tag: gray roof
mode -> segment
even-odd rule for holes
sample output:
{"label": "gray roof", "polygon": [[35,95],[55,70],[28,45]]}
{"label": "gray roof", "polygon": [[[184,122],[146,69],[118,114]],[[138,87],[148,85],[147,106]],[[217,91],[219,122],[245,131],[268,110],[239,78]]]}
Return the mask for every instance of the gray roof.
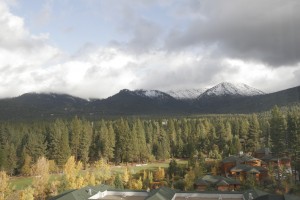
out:
{"label": "gray roof", "polygon": [[224,180],[222,180],[218,182],[217,185],[218,186],[228,186],[230,184],[228,183]]}
{"label": "gray roof", "polygon": [[[51,198],[51,200],[78,200],[87,199],[92,196],[96,194],[100,191],[102,192],[112,188],[112,187],[105,185],[100,185],[96,186],[87,186],[83,188],[76,190],[71,190],[63,193],[55,197]],[[90,196],[89,191],[91,191],[91,195]]]}
{"label": "gray roof", "polygon": [[148,196],[146,199],[147,200],[170,200],[174,197],[175,193],[172,189],[165,187],[161,187],[159,188],[154,190],[150,192],[149,198]]}
{"label": "gray roof", "polygon": [[240,156],[230,156],[223,159],[222,162],[224,163],[237,162],[241,163],[255,161],[261,160],[260,159],[253,157],[249,155],[244,154]]}
{"label": "gray roof", "polygon": [[222,181],[224,181],[229,184],[240,184],[240,181],[238,180],[233,179],[221,176],[206,175],[201,179],[199,180],[198,178],[198,181],[202,180],[210,184],[217,184]]}
{"label": "gray roof", "polygon": [[202,179],[198,179],[195,183],[195,185],[203,185],[207,186],[208,184],[208,182]]}
{"label": "gray roof", "polygon": [[256,189],[250,189],[252,190],[248,190],[245,192],[243,194],[245,200],[250,200],[250,195],[255,199],[261,196],[263,196],[269,194],[269,193]]}
{"label": "gray roof", "polygon": [[253,166],[241,164],[239,164],[234,167],[232,168],[231,169],[230,171],[236,172],[240,172],[244,171],[250,173],[260,173],[268,170],[260,166]]}

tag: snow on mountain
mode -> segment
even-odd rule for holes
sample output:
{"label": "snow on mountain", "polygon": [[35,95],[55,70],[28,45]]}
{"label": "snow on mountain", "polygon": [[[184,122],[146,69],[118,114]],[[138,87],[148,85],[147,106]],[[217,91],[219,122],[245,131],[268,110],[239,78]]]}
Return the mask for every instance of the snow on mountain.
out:
{"label": "snow on mountain", "polygon": [[207,90],[205,89],[183,89],[179,90],[171,90],[164,92],[175,98],[176,99],[195,99],[199,96],[204,92]]}
{"label": "snow on mountain", "polygon": [[169,95],[165,93],[157,90],[147,90],[141,89],[139,90],[134,90],[133,92],[136,94],[140,96],[145,96],[151,98],[167,98],[165,97]]}
{"label": "snow on mountain", "polygon": [[223,82],[207,90],[201,95],[199,97],[207,96],[205,97],[214,96],[229,96],[227,95],[234,96],[250,96],[261,95],[265,93],[261,91],[255,88],[254,88],[242,83],[237,83]]}

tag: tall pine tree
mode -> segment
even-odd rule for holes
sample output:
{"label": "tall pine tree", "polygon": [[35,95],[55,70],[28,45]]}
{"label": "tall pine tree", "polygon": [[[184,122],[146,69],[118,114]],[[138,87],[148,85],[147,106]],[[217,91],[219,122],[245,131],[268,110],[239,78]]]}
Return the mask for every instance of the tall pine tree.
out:
{"label": "tall pine tree", "polygon": [[282,113],[276,105],[272,110],[271,113],[270,126],[270,130],[272,146],[272,152],[277,155],[281,154],[285,151],[286,147],[286,122],[284,117]]}

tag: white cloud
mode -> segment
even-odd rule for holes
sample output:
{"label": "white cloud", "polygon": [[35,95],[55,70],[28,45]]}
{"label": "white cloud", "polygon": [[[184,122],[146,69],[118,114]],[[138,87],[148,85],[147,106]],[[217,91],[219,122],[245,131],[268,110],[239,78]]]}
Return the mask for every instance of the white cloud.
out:
{"label": "white cloud", "polygon": [[[150,20],[138,20],[133,23],[133,36],[125,43],[121,42],[119,46],[103,46],[87,45],[71,56],[66,55],[59,48],[50,45],[51,34],[46,33],[34,35],[27,29],[23,19],[11,13],[6,3],[0,0],[0,91],[1,97],[14,96],[27,92],[57,92],[66,93],[86,98],[92,97],[103,98],[114,94],[123,88],[134,89],[144,88],[149,89],[159,89],[163,90],[191,88],[202,88],[214,85],[223,81],[243,82],[268,92],[299,85],[300,66],[270,68],[260,63],[228,58],[216,53],[217,46],[196,47],[180,49],[175,51],[157,48],[156,43],[161,42],[160,26],[158,26]],[[143,46],[148,51],[143,51]]]}
{"label": "white cloud", "polygon": [[38,36],[32,35],[25,29],[23,19],[12,14],[7,6],[4,2],[0,2],[0,60],[1,82],[0,86],[1,96],[13,96],[25,92],[27,92],[35,88],[39,88],[39,86],[33,78],[31,74],[44,68],[49,64],[54,63],[56,59],[59,60],[61,54],[60,50],[47,44],[47,36],[42,34]]}

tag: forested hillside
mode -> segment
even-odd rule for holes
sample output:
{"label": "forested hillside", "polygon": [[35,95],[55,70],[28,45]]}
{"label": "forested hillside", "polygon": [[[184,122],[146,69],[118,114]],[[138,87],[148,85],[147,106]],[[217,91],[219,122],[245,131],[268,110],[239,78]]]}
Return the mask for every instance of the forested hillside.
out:
{"label": "forested hillside", "polygon": [[39,157],[44,156],[50,160],[54,160],[58,166],[64,165],[67,159],[72,155],[78,160],[82,161],[84,165],[102,158],[114,163],[127,162],[142,162],[167,159],[171,157],[180,158],[200,157],[219,158],[238,153],[240,151],[251,152],[261,147],[270,147],[274,153],[283,153],[286,149],[300,150],[300,133],[299,129],[300,123],[299,112],[289,111],[284,113],[275,107],[270,114],[258,115],[218,115],[203,117],[155,119],[123,118],[112,120],[89,121],[76,117],[71,120],[56,119],[52,122],[14,123],[0,123],[0,168],[8,171],[12,174],[27,174],[25,165],[36,162]]}

